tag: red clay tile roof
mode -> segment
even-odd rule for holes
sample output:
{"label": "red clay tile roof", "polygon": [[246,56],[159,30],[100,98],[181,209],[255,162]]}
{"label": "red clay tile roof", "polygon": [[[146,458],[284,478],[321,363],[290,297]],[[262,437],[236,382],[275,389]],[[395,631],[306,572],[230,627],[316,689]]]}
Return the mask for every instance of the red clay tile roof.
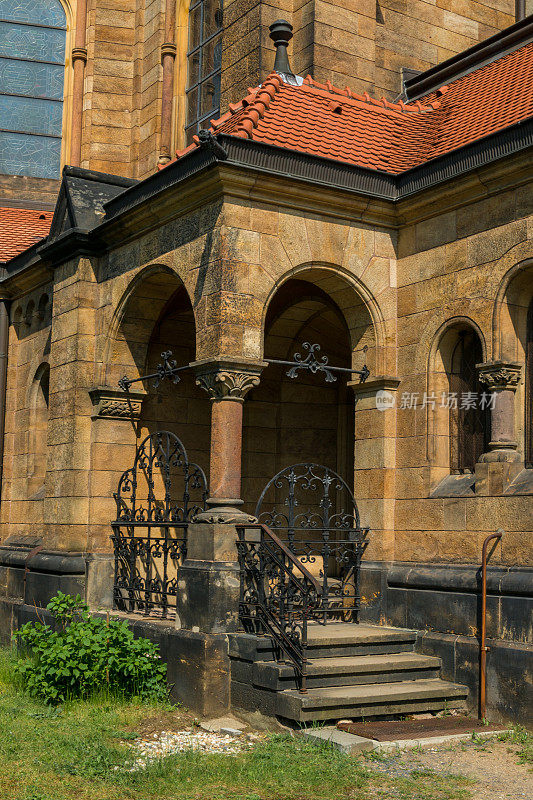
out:
{"label": "red clay tile roof", "polygon": [[52,220],[53,212],[49,211],[32,210],[15,208],[0,208],[0,262],[6,262],[43,238],[47,236]]}
{"label": "red clay tile roof", "polygon": [[[218,120],[211,120],[212,133],[223,133],[394,174],[400,173],[530,117],[533,113],[533,43],[530,43],[442,87],[420,101],[405,104],[372,99],[367,93],[360,95],[347,88],[343,90],[305,78],[303,85],[297,87],[285,83],[277,73],[271,73],[261,86],[251,90],[241,103],[230,105],[230,110]],[[178,158],[197,146],[199,140],[195,136],[193,145],[176,154]]]}

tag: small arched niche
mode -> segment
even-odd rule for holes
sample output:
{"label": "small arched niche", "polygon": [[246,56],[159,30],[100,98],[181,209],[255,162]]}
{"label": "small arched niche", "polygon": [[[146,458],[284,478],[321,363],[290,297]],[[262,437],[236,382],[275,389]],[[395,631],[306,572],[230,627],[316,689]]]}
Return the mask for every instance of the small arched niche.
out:
{"label": "small arched niche", "polygon": [[427,402],[429,442],[429,458],[432,469],[432,485],[438,484],[436,493],[473,493],[475,464],[487,449],[490,438],[490,402],[488,393],[479,380],[477,365],[484,361],[484,347],[480,332],[474,325],[465,320],[456,320],[447,325],[439,335],[429,365]]}
{"label": "small arched niche", "polygon": [[47,440],[49,397],[50,367],[48,363],[42,363],[36,372],[30,391],[30,416],[27,495],[29,500],[43,500],[47,462]]}
{"label": "small arched niche", "polygon": [[516,388],[515,403],[515,431],[518,444],[518,452],[524,454],[524,461],[526,468],[533,469],[533,260],[528,260],[512,268],[502,281],[495,304],[493,325],[495,346],[494,360],[522,364],[524,378]]}

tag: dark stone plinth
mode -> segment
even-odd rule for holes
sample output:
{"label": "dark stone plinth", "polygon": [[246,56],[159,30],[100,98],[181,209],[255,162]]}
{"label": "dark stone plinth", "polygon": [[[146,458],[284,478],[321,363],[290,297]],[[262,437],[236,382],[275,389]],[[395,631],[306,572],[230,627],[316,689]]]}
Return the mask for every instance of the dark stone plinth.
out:
{"label": "dark stone plinth", "polygon": [[114,554],[90,554],[86,559],[85,585],[86,589],[86,601],[90,608],[96,610],[100,608],[113,608],[114,562]]}
{"label": "dark stone plinth", "polygon": [[85,557],[79,553],[74,553],[42,550],[36,551],[34,544],[7,543],[0,547],[0,597],[17,599],[31,605],[45,607],[53,596],[59,591],[75,595],[79,593],[83,598],[85,591]]}
{"label": "dark stone plinth", "polygon": [[[416,649],[425,654],[442,658],[442,678],[469,686],[472,703],[476,704],[479,690],[479,666],[481,615],[481,571],[478,565],[404,563],[400,562],[363,562],[361,575],[362,621],[419,630]],[[487,707],[490,719],[496,721],[517,721],[531,725],[533,704],[532,675],[533,651],[533,569],[526,567],[493,566],[489,564],[487,578],[487,631],[489,651],[487,655]]]}
{"label": "dark stone plinth", "polygon": [[199,523],[190,525],[188,531],[188,551],[187,558],[179,571],[177,597],[176,625],[178,629],[214,634],[236,631],[239,627],[238,610],[240,581],[236,545],[236,531],[234,525]]}
{"label": "dark stone plinth", "polygon": [[171,699],[181,703],[198,714],[209,716],[222,716],[230,710],[230,668],[228,650],[228,638],[223,634],[216,635],[175,629],[174,625],[135,618],[127,615],[119,615],[127,620],[135,636],[148,638],[159,645],[161,655],[167,666],[167,679],[169,686]]}

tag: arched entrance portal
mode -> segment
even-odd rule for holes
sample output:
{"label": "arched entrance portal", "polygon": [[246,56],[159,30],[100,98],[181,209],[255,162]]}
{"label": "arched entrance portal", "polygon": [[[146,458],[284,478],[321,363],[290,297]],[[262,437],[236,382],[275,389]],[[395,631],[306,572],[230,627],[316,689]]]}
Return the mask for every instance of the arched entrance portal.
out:
{"label": "arched entrance portal", "polygon": [[[243,449],[243,494],[248,512],[252,513],[263,489],[273,475],[293,463],[312,462],[326,466],[343,476],[349,486],[353,486],[353,396],[345,377],[338,377],[336,381],[327,383],[323,373],[299,372],[297,379],[288,378],[286,366],[274,364],[263,371],[260,385],[251,392],[244,406]],[[350,332],[341,310],[325,291],[306,280],[291,279],[280,288],[270,303],[266,317],[264,358],[292,360],[295,353],[307,354],[302,348],[304,342],[320,345],[319,357],[326,355],[330,364],[347,368],[352,366]]]}
{"label": "arched entrance portal", "polygon": [[[359,564],[366,532],[360,525],[354,495],[354,395],[349,385],[350,373],[329,373],[322,371],[291,370],[283,364],[270,364],[263,373],[260,385],[250,393],[244,408],[243,469],[243,495],[247,502],[247,510],[274,531],[307,569],[319,579],[322,587],[321,604],[324,622],[330,613],[337,618],[357,620]],[[313,345],[319,346],[315,354],[319,363],[324,357],[330,366],[351,370],[362,368],[368,346],[375,348],[373,328],[368,311],[356,293],[333,276],[322,280],[290,279],[276,292],[268,308],[265,325],[264,359],[289,361],[305,359]],[[334,288],[343,305],[343,310],[326,286]]]}

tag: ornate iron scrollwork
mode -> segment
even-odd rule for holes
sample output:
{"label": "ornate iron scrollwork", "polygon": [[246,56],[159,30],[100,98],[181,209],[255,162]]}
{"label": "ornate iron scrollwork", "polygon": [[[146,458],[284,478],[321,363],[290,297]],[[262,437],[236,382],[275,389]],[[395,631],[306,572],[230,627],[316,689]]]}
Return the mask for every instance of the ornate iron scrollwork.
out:
{"label": "ornate iron scrollwork", "polygon": [[175,604],[169,598],[175,598],[177,589],[177,570],[186,556],[188,525],[192,517],[206,509],[207,489],[206,476],[201,468],[188,460],[184,446],[175,434],[166,430],[147,436],[137,449],[133,466],[122,474],[115,497],[117,511],[116,518],[112,525],[115,563],[114,602],[119,610],[143,612],[147,615],[157,611],[163,618]]}
{"label": "ornate iron scrollwork", "polygon": [[241,622],[247,632],[256,634],[269,633],[276,647],[278,658],[284,658],[292,663],[296,671],[302,692],[306,692],[307,658],[307,624],[314,610],[320,607],[321,588],[319,583],[267,526],[260,524],[243,524],[236,526],[238,533],[237,545],[240,571],[240,594],[239,613]]}
{"label": "ornate iron scrollwork", "polygon": [[292,554],[317,577],[321,585],[321,604],[312,610],[310,618],[317,622],[325,623],[329,619],[358,622],[360,607],[360,566],[369,528],[362,528],[355,498],[344,480],[330,468],[317,464],[303,463],[287,467],[272,478],[263,491],[255,509],[255,515],[260,523],[267,525],[286,545]]}
{"label": "ornate iron scrollwork", "polygon": [[370,372],[366,364],[359,370],[342,367],[337,367],[330,365],[328,357],[324,355],[317,359],[317,354],[321,349],[318,343],[312,344],[309,342],[303,342],[302,349],[308,351],[307,355],[299,353],[295,353],[292,361],[266,358],[265,361],[270,364],[276,364],[291,367],[285,374],[292,379],[296,379],[301,371],[308,371],[313,374],[324,373],[326,382],[335,382],[337,378],[334,373],[343,373],[348,375],[357,374],[360,376],[361,382],[365,382],[370,374]]}

